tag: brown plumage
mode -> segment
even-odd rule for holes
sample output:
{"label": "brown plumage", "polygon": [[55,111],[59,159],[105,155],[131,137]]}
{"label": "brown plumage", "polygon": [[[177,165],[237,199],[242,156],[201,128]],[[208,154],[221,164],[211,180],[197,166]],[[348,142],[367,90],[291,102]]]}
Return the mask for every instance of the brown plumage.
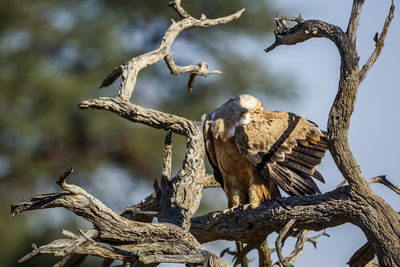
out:
{"label": "brown plumage", "polygon": [[249,95],[240,95],[230,99],[220,107],[207,116],[204,126],[204,133],[207,155],[214,170],[215,177],[221,184],[228,198],[229,206],[234,207],[240,204],[249,204],[257,206],[264,201],[280,196],[278,186],[288,194],[298,196],[321,193],[312,177],[324,182],[322,175],[314,167],[319,164],[324,156],[327,148],[325,132],[321,131],[315,124],[293,113],[266,110],[259,100]]}

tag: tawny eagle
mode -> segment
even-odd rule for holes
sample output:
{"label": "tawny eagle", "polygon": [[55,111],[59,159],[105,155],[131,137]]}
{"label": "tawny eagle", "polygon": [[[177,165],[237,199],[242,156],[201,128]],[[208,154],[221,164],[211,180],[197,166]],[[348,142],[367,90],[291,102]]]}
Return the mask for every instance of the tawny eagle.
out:
{"label": "tawny eagle", "polygon": [[319,164],[324,156],[327,148],[326,141],[326,133],[320,130],[317,125],[293,113],[267,110],[258,99],[250,95],[243,94],[232,98],[208,115],[204,124],[204,137],[207,155],[214,170],[215,177],[222,186],[228,198],[228,203],[231,208],[242,204],[250,204],[255,207],[265,201],[275,197],[281,197],[278,187],[290,195],[299,196],[321,193],[312,177],[324,183],[322,175],[314,167]]}

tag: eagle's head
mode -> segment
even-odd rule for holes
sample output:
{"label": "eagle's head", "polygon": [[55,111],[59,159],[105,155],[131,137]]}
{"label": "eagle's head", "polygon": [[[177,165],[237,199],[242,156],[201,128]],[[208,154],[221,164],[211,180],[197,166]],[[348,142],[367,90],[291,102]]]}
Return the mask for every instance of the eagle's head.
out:
{"label": "eagle's head", "polygon": [[241,94],[233,98],[235,103],[236,104],[242,108],[249,110],[265,110],[265,108],[261,102],[256,98],[250,95],[246,94]]}
{"label": "eagle's head", "polygon": [[251,122],[251,117],[249,111],[262,111],[266,109],[257,98],[247,94],[242,94],[231,98],[220,107],[215,110],[210,114],[206,123],[211,127],[214,134],[214,138],[216,139],[220,138],[225,141],[226,140],[234,135],[237,126]]}

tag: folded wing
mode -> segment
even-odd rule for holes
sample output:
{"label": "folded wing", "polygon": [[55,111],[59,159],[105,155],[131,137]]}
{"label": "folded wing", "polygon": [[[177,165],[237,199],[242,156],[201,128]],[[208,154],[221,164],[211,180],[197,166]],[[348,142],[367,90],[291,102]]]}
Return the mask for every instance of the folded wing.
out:
{"label": "folded wing", "polygon": [[235,140],[239,150],[260,172],[265,178],[270,178],[280,186],[288,194],[297,196],[313,194],[320,192],[312,177],[324,182],[322,175],[316,170],[315,166],[320,164],[327,148],[325,132],[321,131],[315,124],[293,113],[270,111],[265,110],[263,111],[249,111],[251,119],[249,123],[239,125],[235,131]]}

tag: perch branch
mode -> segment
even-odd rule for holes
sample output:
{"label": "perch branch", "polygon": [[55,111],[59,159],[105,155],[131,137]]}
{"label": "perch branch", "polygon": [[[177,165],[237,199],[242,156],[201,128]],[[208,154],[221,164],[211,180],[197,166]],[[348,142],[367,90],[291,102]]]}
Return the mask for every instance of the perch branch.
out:
{"label": "perch branch", "polygon": [[368,72],[374,64],[379,56],[384,45],[384,41],[386,37],[390,24],[394,16],[394,9],[395,11],[394,1],[392,0],[390,8],[389,13],[386,19],[382,30],[379,36],[379,38],[374,38],[375,42],[376,42],[375,47],[375,49],[365,64],[360,71],[359,76],[359,84],[363,81],[366,76]]}
{"label": "perch branch", "polygon": [[[185,29],[193,27],[209,27],[222,24],[225,24],[239,18],[244,11],[243,9],[231,15],[215,19],[207,19],[204,15],[199,19],[194,18],[187,13],[181,6],[180,1],[173,1],[170,5],[176,10],[182,19],[177,22],[173,21],[164,36],[158,48],[152,51],[135,57],[116,68],[104,79],[100,87],[110,86],[118,77],[122,75],[121,83],[119,89],[118,95],[122,100],[129,101],[133,92],[139,72],[143,69],[158,62],[163,59],[166,59],[168,65],[169,64],[173,63],[172,57],[168,64],[168,60],[167,57],[171,57],[170,49],[177,36]],[[208,72],[206,63],[200,63],[200,66],[195,66],[181,67],[175,66],[179,73],[188,72],[192,75],[200,75],[205,76],[218,73],[219,72]],[[173,67],[169,66],[172,72]]]}
{"label": "perch branch", "polygon": [[358,206],[364,204],[355,202],[351,198],[350,192],[348,185],[324,194],[302,197],[277,198],[262,204],[258,207],[254,209],[249,207],[245,210],[239,207],[233,210],[229,209],[217,212],[212,212],[202,216],[192,218],[190,232],[202,243],[208,242],[221,239],[228,240],[239,240],[245,243],[249,243],[255,240],[259,240],[261,236],[267,236],[273,232],[279,232],[289,219],[296,218],[302,218],[296,221],[296,228],[300,230],[313,230],[318,231],[329,227],[333,227],[347,222],[358,223],[357,215],[362,209]]}

